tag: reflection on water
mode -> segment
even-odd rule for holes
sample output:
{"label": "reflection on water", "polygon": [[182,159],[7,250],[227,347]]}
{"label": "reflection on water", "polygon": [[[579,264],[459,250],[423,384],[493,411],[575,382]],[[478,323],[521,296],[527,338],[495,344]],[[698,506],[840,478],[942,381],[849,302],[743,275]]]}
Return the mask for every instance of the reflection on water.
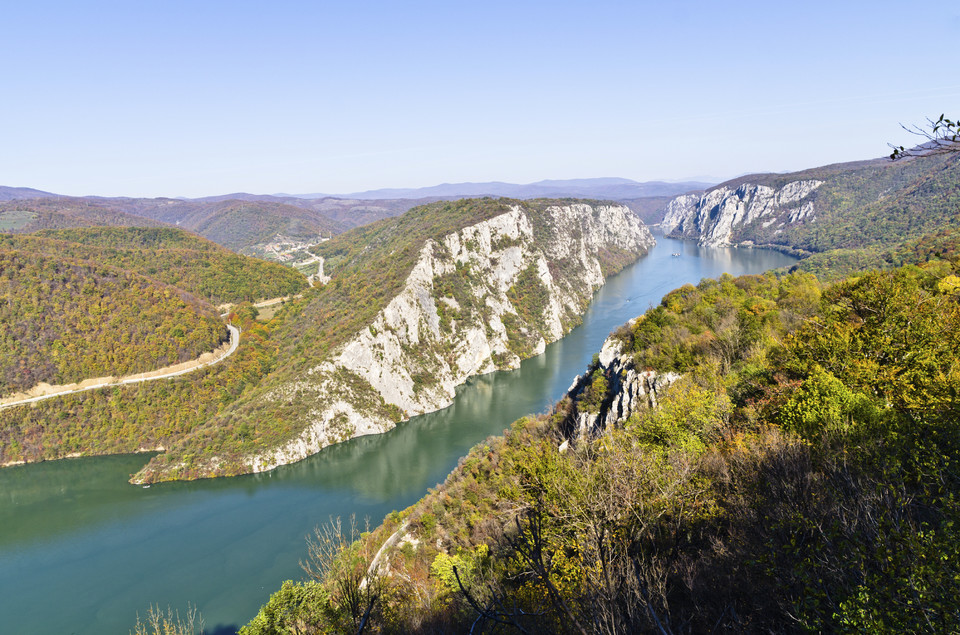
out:
{"label": "reflection on water", "polygon": [[455,403],[444,410],[411,419],[387,434],[356,439],[329,448],[299,463],[260,475],[153,486],[147,489],[127,484],[126,479],[148,460],[147,455],[66,460],[0,470],[0,593],[5,631],[21,633],[85,633],[126,632],[151,603],[184,608],[188,602],[198,605],[208,626],[245,624],[282,580],[301,577],[298,563],[304,554],[304,538],[313,526],[337,515],[368,516],[375,524],[392,510],[407,507],[444,478],[471,446],[502,430],[522,415],[544,411],[561,396],[613,329],[657,303],[664,294],[679,285],[728,272],[737,275],[782,266],[794,261],[787,256],[763,250],[700,249],[693,243],[658,238],[658,245],[649,255],[607,282],[584,315],[584,324],[516,370],[475,377],[459,388]]}

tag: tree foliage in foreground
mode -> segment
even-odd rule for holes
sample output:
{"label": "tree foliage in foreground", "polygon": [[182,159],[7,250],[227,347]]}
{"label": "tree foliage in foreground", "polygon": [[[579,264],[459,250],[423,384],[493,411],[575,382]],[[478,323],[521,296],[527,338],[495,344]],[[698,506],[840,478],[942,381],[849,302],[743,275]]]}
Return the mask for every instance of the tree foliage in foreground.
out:
{"label": "tree foliage in foreground", "polygon": [[911,133],[926,140],[919,146],[907,150],[903,145],[897,146],[890,144],[893,151],[889,157],[893,160],[914,156],[927,156],[931,154],[939,154],[951,152],[960,152],[960,146],[957,142],[960,137],[960,120],[952,120],[941,114],[937,120],[928,119],[928,129],[917,126],[903,128]]}
{"label": "tree foliage in foreground", "polygon": [[[679,288],[619,335],[637,366],[682,372],[684,377],[663,395],[660,404],[595,439],[581,439],[560,453],[562,423],[582,406],[568,397],[551,414],[521,419],[504,435],[474,448],[447,480],[410,509],[388,515],[382,526],[344,551],[344,562],[376,551],[394,531],[408,538],[389,552],[383,592],[366,630],[380,633],[437,632],[679,633],[723,630],[767,632],[957,632],[960,626],[960,558],[958,535],[960,480],[960,261],[939,259],[886,272],[872,272],[825,287],[810,275],[725,277]],[[326,599],[342,577],[336,565],[320,582],[286,583],[244,633],[327,632],[333,624]],[[267,629],[260,620],[265,613],[280,617]]]}

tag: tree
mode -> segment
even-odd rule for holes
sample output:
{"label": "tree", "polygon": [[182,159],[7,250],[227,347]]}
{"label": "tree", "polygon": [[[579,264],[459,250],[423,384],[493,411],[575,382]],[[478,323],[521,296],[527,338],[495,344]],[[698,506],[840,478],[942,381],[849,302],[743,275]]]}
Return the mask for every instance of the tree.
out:
{"label": "tree", "polygon": [[372,562],[366,550],[370,542],[360,540],[361,536],[355,517],[351,516],[349,534],[342,527],[340,518],[333,519],[327,524],[315,528],[314,537],[308,539],[308,559],[300,565],[312,579],[323,584],[329,583],[330,599],[340,621],[339,628],[361,634],[369,623],[371,615],[383,591],[383,578],[376,563]]}
{"label": "tree", "polygon": [[952,152],[960,152],[960,120],[951,120],[942,115],[936,120],[928,119],[929,130],[915,125],[911,127],[901,126],[912,134],[922,137],[926,140],[919,145],[909,149],[899,146],[888,144],[893,150],[890,157],[893,161],[910,156],[926,156],[934,154],[942,154]]}
{"label": "tree", "polygon": [[138,614],[135,628],[129,635],[195,635],[199,630],[199,635],[203,635],[204,631],[203,619],[196,607],[189,605],[184,618],[180,616],[179,612],[168,607],[166,613],[158,606],[150,605],[146,620],[142,621]]}

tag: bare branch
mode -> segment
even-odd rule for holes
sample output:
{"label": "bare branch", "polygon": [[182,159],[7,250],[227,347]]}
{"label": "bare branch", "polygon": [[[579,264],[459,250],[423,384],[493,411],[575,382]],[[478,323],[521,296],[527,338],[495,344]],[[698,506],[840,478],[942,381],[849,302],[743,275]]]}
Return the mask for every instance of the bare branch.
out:
{"label": "bare branch", "polygon": [[908,149],[901,145],[887,144],[893,151],[890,156],[893,161],[906,157],[926,156],[956,152],[960,152],[960,120],[950,120],[942,114],[937,120],[927,119],[928,126],[924,128],[915,125],[910,127],[901,124],[902,128],[909,133],[922,138],[926,140],[915,147]]}

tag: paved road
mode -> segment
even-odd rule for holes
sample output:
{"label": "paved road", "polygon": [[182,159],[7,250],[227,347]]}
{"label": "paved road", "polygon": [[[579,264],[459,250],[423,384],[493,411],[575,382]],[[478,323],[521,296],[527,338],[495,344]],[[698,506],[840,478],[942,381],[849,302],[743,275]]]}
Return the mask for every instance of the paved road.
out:
{"label": "paved road", "polygon": [[226,352],[219,357],[209,361],[201,363],[197,360],[184,363],[188,365],[186,369],[182,363],[167,368],[175,369],[165,373],[162,369],[116,378],[111,378],[97,384],[70,389],[65,386],[51,386],[52,392],[39,396],[20,399],[15,401],[0,404],[0,409],[27,404],[65,395],[78,393],[112,386],[127,385],[179,376],[219,363],[234,353],[238,349],[241,330],[233,325],[227,325],[230,332],[230,346]]}

